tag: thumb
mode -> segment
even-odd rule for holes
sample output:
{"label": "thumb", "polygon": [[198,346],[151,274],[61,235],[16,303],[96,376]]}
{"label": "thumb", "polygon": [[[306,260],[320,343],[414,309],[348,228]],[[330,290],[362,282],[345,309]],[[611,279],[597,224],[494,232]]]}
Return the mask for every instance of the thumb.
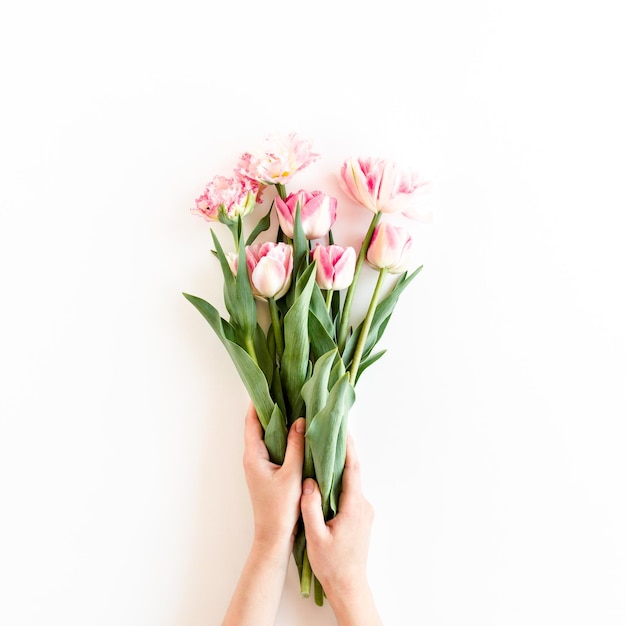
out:
{"label": "thumb", "polygon": [[305,444],[304,440],[305,426],[305,418],[298,418],[292,425],[289,431],[285,456],[282,466],[288,473],[296,472],[301,477],[304,455],[304,450]]}
{"label": "thumb", "polygon": [[319,488],[315,480],[308,478],[303,483],[303,487],[301,499],[301,511],[307,538],[322,536],[328,532],[322,510],[322,500]]}

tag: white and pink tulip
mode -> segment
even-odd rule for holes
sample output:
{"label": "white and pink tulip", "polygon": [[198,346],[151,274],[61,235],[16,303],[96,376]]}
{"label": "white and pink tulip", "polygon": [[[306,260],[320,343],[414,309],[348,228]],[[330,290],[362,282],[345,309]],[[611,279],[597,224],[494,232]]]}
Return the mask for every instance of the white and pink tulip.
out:
{"label": "white and pink tulip", "polygon": [[428,220],[428,215],[419,213],[417,195],[424,190],[427,183],[420,178],[417,173],[402,169],[395,162],[379,158],[350,158],[345,161],[341,168],[339,179],[340,186],[351,199],[374,213],[401,213],[409,218]]}
{"label": "white and pink tulip", "polygon": [[315,239],[326,236],[336,219],[337,199],[318,191],[310,192],[303,190],[291,194],[284,200],[277,196],[275,200],[279,222],[282,230],[290,238],[294,237],[294,224],[297,205],[300,204],[300,217],[304,233],[307,239]]}
{"label": "white and pink tulip", "polygon": [[347,288],[352,282],[354,277],[356,260],[356,253],[353,247],[344,248],[336,245],[331,245],[325,246],[318,244],[315,248],[312,254],[313,258],[316,262],[316,282],[321,289],[337,291]]}
{"label": "white and pink tulip", "polygon": [[368,248],[366,259],[371,266],[377,269],[385,269],[392,274],[399,274],[406,270],[410,261],[410,255],[412,244],[412,239],[409,231],[401,226],[395,226],[382,222],[375,229]]}
{"label": "white and pink tulip", "polygon": [[284,243],[267,242],[252,244],[246,248],[246,258],[248,273],[254,296],[266,299],[278,299],[286,294],[291,284],[291,278],[293,266],[293,254],[292,247]]}

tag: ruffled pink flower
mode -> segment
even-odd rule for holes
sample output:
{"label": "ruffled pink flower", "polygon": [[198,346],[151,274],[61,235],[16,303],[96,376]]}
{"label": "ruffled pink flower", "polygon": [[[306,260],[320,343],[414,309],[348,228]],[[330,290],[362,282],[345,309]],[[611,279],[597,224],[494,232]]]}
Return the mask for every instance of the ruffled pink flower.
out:
{"label": "ruffled pink flower", "polygon": [[319,191],[309,192],[301,189],[299,192],[291,194],[284,201],[278,196],[275,200],[278,218],[282,230],[289,238],[293,238],[295,215],[298,202],[300,206],[300,216],[304,233],[307,239],[316,239],[327,235],[336,219],[337,200]]}
{"label": "ruffled pink flower", "polygon": [[375,213],[401,213],[406,216],[415,219],[428,219],[426,214],[419,214],[417,195],[423,190],[427,183],[421,180],[417,173],[403,170],[395,162],[378,158],[350,158],[343,163],[340,173],[339,182],[344,192],[354,201]]}
{"label": "ruffled pink flower", "polygon": [[376,227],[369,245],[366,258],[369,264],[375,268],[380,269],[386,268],[389,273],[395,274],[402,273],[407,267],[410,261],[410,253],[412,245],[412,239],[408,231],[404,228],[400,226],[394,226],[383,222]]}
{"label": "ruffled pink flower", "polygon": [[272,298],[277,299],[285,295],[290,286],[293,266],[293,254],[292,247],[284,243],[267,242],[252,244],[246,248],[246,257],[248,273],[254,296],[265,299]]}
{"label": "ruffled pink flower", "polygon": [[356,261],[356,253],[353,247],[344,248],[336,245],[331,245],[325,246],[318,244],[312,253],[313,259],[317,262],[316,267],[316,282],[321,289],[338,291],[346,288],[352,283],[354,276]]}
{"label": "ruffled pink flower", "polygon": [[196,206],[190,210],[194,213],[200,215],[207,221],[218,221],[221,210],[226,217],[235,220],[248,214],[254,210],[261,187],[258,182],[239,176],[230,177],[216,176],[208,183],[203,194],[195,200]]}
{"label": "ruffled pink flower", "polygon": [[285,135],[274,134],[268,137],[263,148],[257,151],[244,153],[240,158],[238,166],[238,172],[245,177],[267,184],[285,184],[290,181],[293,175],[318,159],[320,155],[312,151],[312,145],[310,141],[298,138],[295,133]]}

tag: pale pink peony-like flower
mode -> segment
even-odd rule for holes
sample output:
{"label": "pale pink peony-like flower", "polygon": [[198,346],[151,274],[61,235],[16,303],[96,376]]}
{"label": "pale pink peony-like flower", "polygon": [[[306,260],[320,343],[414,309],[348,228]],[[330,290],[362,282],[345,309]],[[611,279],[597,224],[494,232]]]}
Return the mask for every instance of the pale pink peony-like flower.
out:
{"label": "pale pink peony-like flower", "polygon": [[429,220],[428,214],[419,212],[417,195],[424,190],[427,183],[421,180],[417,173],[403,170],[393,161],[377,158],[350,158],[343,163],[340,173],[339,182],[344,192],[354,201],[375,213],[401,213],[409,218]]}
{"label": "pale pink peony-like flower", "polygon": [[300,214],[303,230],[307,240],[316,239],[327,235],[336,219],[337,200],[319,191],[310,192],[302,190],[291,194],[283,201],[279,196],[275,200],[278,218],[282,231],[290,238],[294,237],[294,223],[297,204],[300,203]]}
{"label": "pale pink peony-like flower", "polygon": [[404,272],[410,261],[410,253],[412,245],[412,239],[409,232],[404,228],[400,226],[394,226],[384,222],[376,227],[369,245],[366,258],[369,264],[375,268],[380,269],[385,268],[390,274],[398,274]]}
{"label": "pale pink peony-like flower", "polygon": [[352,282],[354,277],[356,260],[356,253],[353,247],[344,248],[336,245],[325,246],[318,244],[315,248],[312,254],[313,258],[317,263],[316,268],[316,282],[321,289],[338,291],[347,288]]}
{"label": "pale pink peony-like flower", "polygon": [[265,299],[272,298],[277,299],[283,296],[290,288],[293,265],[293,254],[292,247],[284,243],[267,242],[252,244],[246,248],[246,257],[248,273],[254,296]]}
{"label": "pale pink peony-like flower", "polygon": [[194,213],[200,215],[207,221],[218,221],[221,207],[226,216],[235,221],[239,216],[243,217],[254,210],[261,187],[258,182],[239,176],[232,177],[216,176],[208,183],[203,194],[195,200],[196,206],[190,210]]}
{"label": "pale pink peony-like flower", "polygon": [[298,138],[295,132],[287,135],[275,134],[269,136],[265,141],[263,148],[257,151],[244,153],[240,158],[237,171],[242,175],[251,179],[267,184],[285,184],[290,181],[293,175],[318,159],[320,155],[312,151],[312,145],[310,141]]}

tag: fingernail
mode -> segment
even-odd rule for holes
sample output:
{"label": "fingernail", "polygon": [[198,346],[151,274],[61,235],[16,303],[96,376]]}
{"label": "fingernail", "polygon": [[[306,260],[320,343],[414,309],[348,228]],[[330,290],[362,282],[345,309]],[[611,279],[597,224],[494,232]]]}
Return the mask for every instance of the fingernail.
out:
{"label": "fingernail", "polygon": [[297,432],[301,434],[305,432],[305,420],[301,418],[296,421],[295,429],[296,427],[296,432]]}
{"label": "fingernail", "polygon": [[303,494],[305,495],[309,495],[314,492],[313,491],[313,481],[310,479],[306,479],[303,484]]}

